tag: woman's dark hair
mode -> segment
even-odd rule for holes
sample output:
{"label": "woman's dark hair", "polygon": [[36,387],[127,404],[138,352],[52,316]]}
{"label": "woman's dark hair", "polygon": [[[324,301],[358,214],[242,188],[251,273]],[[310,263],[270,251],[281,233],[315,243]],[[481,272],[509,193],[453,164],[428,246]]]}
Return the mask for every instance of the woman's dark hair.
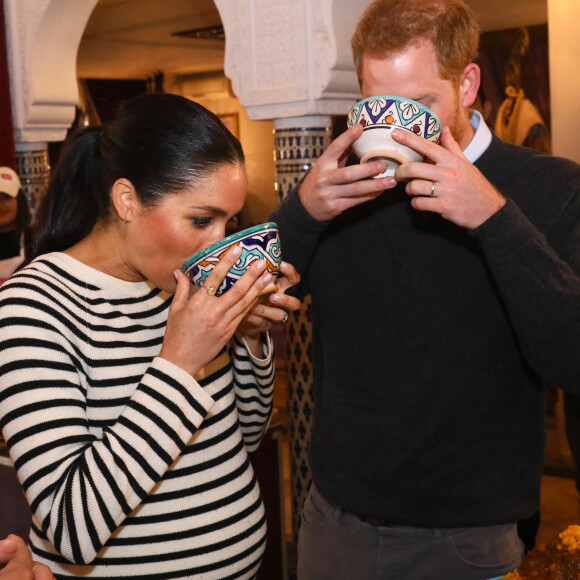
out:
{"label": "woman's dark hair", "polygon": [[119,107],[113,120],[106,126],[91,126],[71,134],[51,175],[48,190],[40,208],[35,233],[34,246],[26,257],[25,264],[42,254],[54,251],[62,251],[74,245],[88,235],[98,220],[106,219],[112,213],[111,189],[117,179],[126,178],[132,183],[143,206],[153,206],[165,197],[195,185],[222,165],[245,163],[241,144],[217,117],[198,103],[177,95],[156,93],[137,97],[125,102]]}
{"label": "woman's dark hair", "polygon": [[20,189],[17,196],[17,207],[16,230],[19,239],[23,239],[25,253],[29,251],[32,246],[32,238],[31,215],[27,199],[23,189]]}

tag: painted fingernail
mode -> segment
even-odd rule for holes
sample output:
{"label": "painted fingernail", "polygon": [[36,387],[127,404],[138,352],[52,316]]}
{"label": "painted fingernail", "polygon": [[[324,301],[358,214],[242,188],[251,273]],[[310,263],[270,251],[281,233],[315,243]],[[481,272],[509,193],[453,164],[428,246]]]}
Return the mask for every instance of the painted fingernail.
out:
{"label": "painted fingernail", "polygon": [[259,261],[258,259],[257,266],[255,266],[259,269],[264,269],[266,266],[266,262],[264,259],[260,259]]}
{"label": "painted fingernail", "polygon": [[175,269],[177,270],[174,270],[173,274],[177,282],[178,280],[179,282],[179,270]]}
{"label": "painted fingernail", "polygon": [[274,294],[270,297],[270,301],[276,303],[280,302],[281,298],[278,294]]}
{"label": "painted fingernail", "polygon": [[272,275],[269,273],[265,273],[262,279],[265,282],[267,282],[271,280],[272,279]]}
{"label": "painted fingernail", "polygon": [[233,248],[232,253],[235,256],[239,256],[242,252],[242,248],[238,245],[237,245]]}

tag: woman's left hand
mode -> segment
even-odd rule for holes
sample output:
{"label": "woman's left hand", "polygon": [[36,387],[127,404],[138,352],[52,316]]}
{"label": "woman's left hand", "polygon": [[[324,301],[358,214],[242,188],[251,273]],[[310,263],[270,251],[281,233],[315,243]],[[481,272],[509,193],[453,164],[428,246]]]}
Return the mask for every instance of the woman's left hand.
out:
{"label": "woman's left hand", "polygon": [[262,297],[247,314],[238,327],[238,332],[247,339],[259,339],[261,335],[269,330],[275,323],[282,323],[286,321],[288,316],[288,312],[297,310],[301,304],[299,299],[285,294],[286,290],[295,285],[300,281],[300,276],[294,267],[286,262],[281,262],[280,270],[284,275],[275,282],[279,289],[275,292]]}

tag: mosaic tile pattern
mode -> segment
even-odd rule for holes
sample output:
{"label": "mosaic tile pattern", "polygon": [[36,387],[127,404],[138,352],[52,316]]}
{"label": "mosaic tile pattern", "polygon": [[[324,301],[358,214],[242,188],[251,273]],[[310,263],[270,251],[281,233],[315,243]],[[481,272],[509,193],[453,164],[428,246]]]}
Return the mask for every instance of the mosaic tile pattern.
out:
{"label": "mosaic tile pattern", "polygon": [[34,219],[41,200],[45,194],[48,186],[50,167],[48,157],[48,149],[43,150],[25,151],[16,153],[17,161],[17,172],[30,208],[32,219]]}
{"label": "mosaic tile pattern", "polygon": [[275,150],[277,187],[280,200],[284,198],[299,182],[309,170],[317,159],[329,145],[331,140],[331,127],[317,127],[315,128],[292,128],[275,130]]}

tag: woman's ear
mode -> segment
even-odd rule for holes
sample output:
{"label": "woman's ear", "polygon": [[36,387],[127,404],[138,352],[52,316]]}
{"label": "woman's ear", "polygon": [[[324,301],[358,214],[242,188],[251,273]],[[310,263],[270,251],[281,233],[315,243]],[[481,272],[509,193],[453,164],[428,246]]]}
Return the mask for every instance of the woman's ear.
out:
{"label": "woman's ear", "polygon": [[138,205],[138,201],[134,186],[127,178],[119,178],[113,185],[111,195],[112,201],[119,219],[125,223],[132,220]]}
{"label": "woman's ear", "polygon": [[481,73],[479,66],[474,63],[470,63],[464,70],[460,81],[461,99],[462,108],[470,107],[475,102],[480,85]]}

